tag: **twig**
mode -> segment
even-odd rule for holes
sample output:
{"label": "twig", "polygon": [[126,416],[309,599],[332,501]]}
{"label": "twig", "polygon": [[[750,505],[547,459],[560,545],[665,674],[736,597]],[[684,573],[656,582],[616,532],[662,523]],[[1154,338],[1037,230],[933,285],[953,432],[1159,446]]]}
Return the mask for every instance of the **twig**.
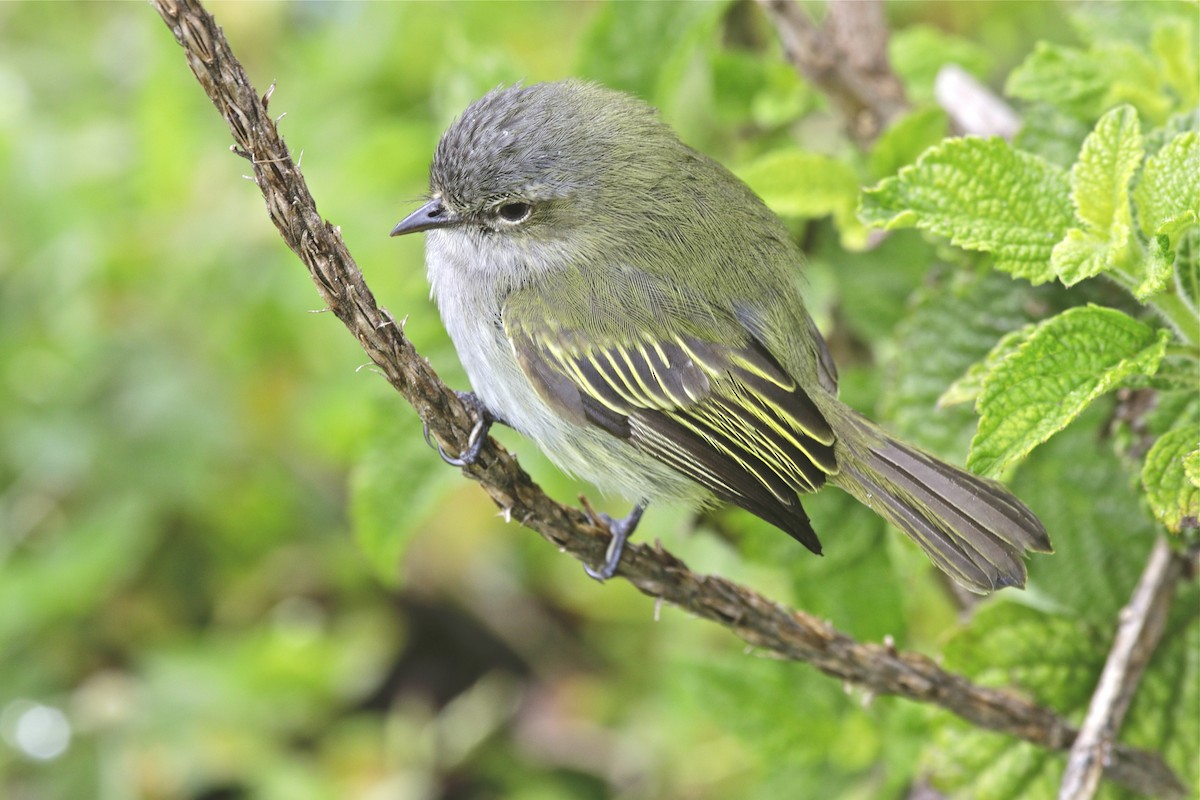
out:
{"label": "twig", "polygon": [[[457,451],[464,447],[473,422],[464,406],[413,347],[388,311],[378,307],[335,227],[321,219],[314,202],[277,129],[214,20],[196,0],[155,0],[154,5],[182,46],[198,80],[229,125],[237,145],[250,156],[258,185],[280,235],[308,268],[324,301],[356,338],[390,383],[414,406],[440,441]],[[791,610],[723,578],[695,574],[669,552],[649,545],[628,546],[618,572],[645,594],[725,626],[747,642],[789,659],[811,663],[823,672],[879,695],[888,694],[936,704],[983,728],[1007,733],[1048,748],[1066,750],[1077,731],[1058,715],[1008,691],[979,687],[961,676],[946,672],[924,655],[898,652],[884,645],[860,643],[807,613]],[[480,484],[502,510],[585,563],[597,563],[606,547],[607,534],[589,523],[583,513],[549,499],[504,449],[490,439],[475,462],[462,471]],[[1118,746],[1105,773],[1115,781],[1145,793],[1171,796],[1183,793],[1182,784],[1156,754]]]}
{"label": "twig", "polygon": [[860,147],[868,146],[890,122],[907,108],[903,85],[891,69],[887,54],[888,29],[885,23],[882,3],[877,0],[831,0],[825,20],[819,27],[794,0],[758,0],[775,26],[788,58],[799,73],[827,95],[844,117],[848,133]]}
{"label": "twig", "polygon": [[948,64],[940,69],[935,80],[934,92],[936,101],[949,116],[957,133],[987,136],[1000,136],[1010,141],[1020,129],[1021,120],[1012,107],[967,71],[955,64]]}
{"label": "twig", "polygon": [[1175,555],[1164,537],[1156,542],[1141,578],[1128,604],[1122,609],[1114,642],[1078,736],[1072,746],[1058,796],[1059,800],[1090,800],[1098,789],[1103,769],[1110,758],[1111,750],[1145,667],[1162,635],[1173,594],[1183,567],[1182,558]]}

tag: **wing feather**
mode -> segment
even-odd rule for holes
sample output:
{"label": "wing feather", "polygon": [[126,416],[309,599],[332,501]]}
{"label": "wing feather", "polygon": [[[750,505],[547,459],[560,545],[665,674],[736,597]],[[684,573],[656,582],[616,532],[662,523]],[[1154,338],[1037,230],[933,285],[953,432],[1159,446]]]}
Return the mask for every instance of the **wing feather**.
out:
{"label": "wing feather", "polygon": [[733,346],[693,336],[662,337],[630,342],[590,342],[578,332],[510,325],[507,317],[505,328],[522,369],[541,398],[574,421],[593,425],[622,439],[699,483],[719,498],[738,505],[785,530],[817,553],[821,548],[796,495],[817,490],[837,471],[833,431],[810,396],[748,331],[742,343]]}

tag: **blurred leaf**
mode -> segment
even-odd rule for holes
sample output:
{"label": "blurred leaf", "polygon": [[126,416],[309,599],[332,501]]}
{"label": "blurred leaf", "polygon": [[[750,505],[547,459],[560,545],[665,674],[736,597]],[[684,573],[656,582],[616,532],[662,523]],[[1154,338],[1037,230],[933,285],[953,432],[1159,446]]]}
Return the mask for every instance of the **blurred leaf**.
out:
{"label": "blurred leaf", "polygon": [[[986,605],[976,613],[970,626],[959,631],[944,649],[945,668],[965,674],[984,686],[1012,687],[1063,714],[1086,706],[1106,655],[1094,636],[1095,632],[1079,622],[1002,602]],[[1027,797],[1054,796],[1061,780],[1062,756],[1011,737],[979,730],[944,715],[933,746],[928,752],[935,787],[978,800],[1016,800]]]}
{"label": "blurred leaf", "polygon": [[1029,455],[1013,478],[1012,489],[1041,519],[1056,551],[1050,555],[1039,555],[1028,560],[1029,578],[1027,593],[1017,596],[1021,602],[1102,627],[1111,625],[1137,581],[1158,528],[1146,512],[1128,464],[1119,458],[1112,443],[1103,437],[1112,415],[1112,402],[1104,401],[1095,404],[1071,425]]}
{"label": "blurred leaf", "polygon": [[869,173],[878,180],[894,174],[903,167],[913,163],[922,152],[940,142],[947,134],[949,122],[946,114],[940,107],[929,106],[915,109],[902,116],[887,127],[873,145],[869,158]]}
{"label": "blurred leaf", "polygon": [[1091,130],[1087,123],[1063,112],[1048,103],[1040,102],[1029,106],[1022,114],[1022,127],[1014,139],[1014,146],[1037,155],[1058,166],[1069,167],[1074,164],[1083,141]]}
{"label": "blurred leaf", "polygon": [[408,409],[396,409],[392,403],[385,403],[376,410],[372,441],[355,466],[350,477],[350,507],[356,540],[378,578],[387,586],[398,586],[401,576],[400,565],[411,536],[426,516],[434,511],[448,490],[459,485],[462,479],[459,471],[443,463],[436,449],[425,445],[420,419]]}
{"label": "blurred leaf", "polygon": [[[1000,602],[981,609],[970,625],[955,636],[945,648],[946,668],[965,673],[984,685],[1015,688],[1070,718],[1085,710],[1104,664],[1113,633],[1108,627],[1098,630],[1063,617]],[[1194,756],[1200,741],[1200,722],[1192,711],[1200,697],[1200,630],[1195,587],[1187,587],[1173,608],[1163,640],[1144,674],[1119,740],[1158,751],[1166,749],[1169,763],[1188,780],[1195,781],[1198,769]],[[928,752],[935,785],[965,797],[1001,800],[1054,795],[1061,780],[1063,757],[1010,737],[971,728],[960,721],[945,716],[934,745]],[[1099,797],[1125,797],[1129,794],[1105,782]]]}
{"label": "blurred leaf", "polygon": [[1030,56],[1009,75],[1005,90],[1009,95],[1029,101],[1049,103],[1085,121],[1098,119],[1105,110],[1121,103],[1131,103],[1145,117],[1155,122],[1163,122],[1172,110],[1172,102],[1158,90],[1160,79],[1156,65],[1142,50],[1128,43],[1112,41],[1098,44],[1088,51],[1040,41]]}
{"label": "blurred leaf", "polygon": [[788,150],[771,153],[739,169],[737,174],[777,213],[786,217],[810,218],[832,215],[838,227],[843,246],[849,249],[859,249],[865,246],[867,231],[854,215],[859,191],[856,172],[844,163],[826,156],[800,150]]}
{"label": "blurred leaf", "polygon": [[[681,78],[687,55],[703,40],[709,36],[726,8],[727,2],[698,3],[667,0],[663,2],[635,3],[607,3],[601,6],[585,36],[580,61],[580,73],[610,87],[632,93],[652,103],[657,103],[676,89]],[[646,58],[647,53],[654,53],[654,58]]]}
{"label": "blurred leaf", "polygon": [[1200,588],[1193,582],[1180,582],[1160,644],[1153,655],[1132,702],[1121,736],[1122,741],[1163,754],[1166,761],[1193,789],[1200,784],[1200,761],[1195,757],[1200,750],[1200,716],[1194,712],[1200,705]]}
{"label": "blurred leaf", "polygon": [[896,355],[888,370],[888,388],[881,411],[899,433],[946,458],[961,462],[977,423],[973,409],[965,407],[948,407],[939,400],[948,387],[993,350],[997,340],[1029,323],[1039,303],[1033,289],[997,274],[959,273],[919,293],[910,314],[896,331]]}
{"label": "blurred leaf", "polygon": [[112,498],[81,514],[79,519],[67,524],[53,537],[58,540],[42,552],[31,550],[11,555],[0,564],[0,634],[3,650],[10,654],[23,650],[25,638],[64,622],[77,622],[102,605],[114,591],[140,570],[155,540],[155,527],[145,503],[133,496]]}
{"label": "blurred leaf", "polygon": [[918,24],[901,28],[892,34],[888,43],[889,60],[896,73],[900,76],[911,99],[917,102],[930,102],[934,100],[934,87],[937,74],[946,64],[956,64],[979,79],[985,79],[995,60],[987,49],[970,40],[950,34],[932,25]]}
{"label": "blurred leaf", "polygon": [[1069,310],[1038,325],[1015,353],[999,363],[986,379],[977,405],[981,417],[968,460],[968,467],[982,475],[997,476],[1066,425],[1098,397],[1133,375],[1153,375],[1165,353],[1168,331],[1155,330],[1118,311],[1091,305]]}
{"label": "blurred leaf", "polygon": [[1035,156],[1014,149],[1002,140],[970,137],[949,140],[923,154],[915,165],[907,167],[864,193],[860,216],[866,224],[889,229],[915,226],[949,238],[954,245],[994,253],[997,268],[1037,284],[1050,280],[1049,259],[1055,242],[1061,239],[1072,222],[1066,176],[1056,167]]}
{"label": "blurred leaf", "polygon": [[1200,100],[1200,56],[1197,52],[1197,19],[1195,13],[1185,13],[1173,19],[1159,21],[1152,34],[1151,47],[1161,66],[1160,70],[1165,82],[1178,97],[1177,107],[1184,109],[1193,109]]}
{"label": "blurred leaf", "polygon": [[1142,473],[1142,482],[1146,489],[1148,501],[1155,515],[1170,532],[1178,533],[1185,527],[1200,527],[1200,490],[1186,475],[1185,461],[1200,443],[1200,420],[1192,419],[1191,423],[1170,431],[1159,438],[1147,454]]}
{"label": "blurred leaf", "polygon": [[942,408],[958,404],[976,402],[983,389],[985,379],[1000,363],[1013,354],[1035,329],[1035,325],[1031,324],[1022,328],[1005,334],[988,353],[985,358],[972,364],[964,374],[948,387],[937,400],[937,407]]}

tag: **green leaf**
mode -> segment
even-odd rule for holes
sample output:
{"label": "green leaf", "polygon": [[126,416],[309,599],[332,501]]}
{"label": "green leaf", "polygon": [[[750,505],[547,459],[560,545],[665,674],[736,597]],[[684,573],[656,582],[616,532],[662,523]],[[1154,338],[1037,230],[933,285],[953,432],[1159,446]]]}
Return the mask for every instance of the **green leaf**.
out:
{"label": "green leaf", "polygon": [[1148,237],[1167,236],[1172,240],[1171,250],[1185,227],[1196,223],[1200,208],[1200,136],[1192,131],[1177,135],[1164,147],[1148,159],[1134,193],[1142,230]]}
{"label": "green leaf", "polygon": [[937,406],[941,408],[976,401],[983,388],[983,384],[987,377],[1000,363],[1013,354],[1035,329],[1035,325],[1031,324],[1020,329],[1011,331],[1003,336],[988,353],[985,358],[972,364],[965,373],[946,389],[937,400]]}
{"label": "green leaf", "polygon": [[1173,101],[1160,91],[1161,78],[1154,62],[1140,48],[1125,42],[1101,42],[1087,51],[1040,41],[1030,56],[1010,74],[1004,91],[1011,96],[1029,101],[1049,103],[1083,120],[1097,119],[1105,110],[1121,103],[1131,103],[1146,117],[1156,122],[1163,122],[1173,109]]}
{"label": "green leaf", "polygon": [[1071,228],[1052,253],[1051,264],[1061,281],[1068,286],[1107,270],[1121,267],[1128,259],[1132,225],[1129,201],[1129,183],[1144,155],[1136,110],[1129,106],[1122,106],[1107,113],[1084,141],[1079,158],[1071,172],[1072,202],[1083,228]]}
{"label": "green leaf", "polygon": [[[1064,616],[1048,614],[1009,602],[985,606],[949,642],[944,651],[945,667],[966,674],[985,687],[1012,688],[1062,712],[1085,707],[1105,658],[1091,627]],[[966,790],[963,794],[977,800],[1012,800],[1029,797],[1053,797],[1061,776],[1062,756],[1011,737],[980,731],[956,719],[945,718],[927,755],[935,786],[949,791]]]}
{"label": "green leaf", "polygon": [[1152,542],[1160,529],[1146,512],[1142,490],[1130,480],[1129,465],[1117,452],[1108,433],[1113,415],[1113,398],[1107,397],[1094,404],[1073,423],[1028,456],[1011,482],[1012,491],[1036,513],[1050,534],[1055,551],[1052,556],[1030,558],[1028,590],[1021,597],[1031,605],[1092,622],[1103,628],[1110,625],[1136,584]]}
{"label": "green leaf", "polygon": [[1193,581],[1180,584],[1161,640],[1135,694],[1120,738],[1128,744],[1162,754],[1166,762],[1194,789],[1200,782],[1200,759],[1195,758],[1200,749],[1200,715],[1195,712],[1200,706],[1200,587]]}
{"label": "green leaf", "polygon": [[1185,527],[1197,527],[1200,523],[1200,489],[1189,479],[1185,461],[1195,453],[1200,440],[1200,430],[1194,425],[1186,425],[1168,432],[1158,439],[1147,454],[1142,472],[1142,481],[1147,493],[1147,499],[1156,518],[1171,532],[1178,533]]}
{"label": "green leaf", "polygon": [[[1010,602],[1001,602],[982,607],[969,624],[953,636],[945,649],[945,666],[983,685],[1016,690],[1070,718],[1077,718],[1087,707],[1112,640],[1112,620],[1094,626],[1060,615],[1045,613]],[[1200,634],[1198,592],[1194,586],[1184,586],[1171,612],[1162,641],[1144,675],[1120,735],[1120,742],[1161,753],[1186,782],[1197,780],[1196,748],[1200,746],[1200,719],[1194,711],[1200,701]],[[1011,737],[984,731],[944,714],[925,756],[935,787],[977,800],[1021,800],[1032,797],[1054,797],[1061,780],[1064,756]],[[1130,797],[1106,781],[1102,786],[1098,798]]]}
{"label": "green leaf", "polygon": [[869,172],[875,177],[880,179],[895,174],[899,169],[912,163],[926,150],[944,139],[948,129],[948,117],[940,107],[932,106],[915,110],[900,118],[887,127],[874,144],[869,157]]}
{"label": "green leaf", "polygon": [[900,28],[893,33],[888,43],[889,60],[893,68],[902,79],[910,98],[917,102],[933,102],[936,76],[943,66],[954,63],[979,79],[985,79],[996,60],[989,50],[976,42],[949,34],[940,28],[930,25],[918,24]]}
{"label": "green leaf", "polygon": [[1083,141],[1092,130],[1087,123],[1044,102],[1039,102],[1031,105],[1022,112],[1022,126],[1013,141],[1015,147],[1038,155],[1056,165],[1068,168],[1074,164]]}
{"label": "green leaf", "polygon": [[968,137],[950,140],[926,152],[916,163],[864,193],[860,216],[866,224],[887,228],[916,227],[949,237],[952,243],[964,248],[994,253],[996,267],[1037,284],[1054,278],[1049,266],[1051,252],[1073,221],[1069,199],[1069,186],[1064,172],[1036,156],[1016,150],[1001,139]]}
{"label": "green leaf", "polygon": [[399,586],[401,574],[400,564],[408,544],[421,523],[443,499],[447,491],[462,480],[459,472],[442,463],[435,449],[426,446],[421,431],[421,423],[415,414],[396,414],[390,407],[376,411],[375,433],[369,449],[363,454],[350,475],[350,509],[355,539],[376,576],[387,586]]}
{"label": "green leaf", "polygon": [[1092,233],[1105,234],[1116,221],[1129,221],[1129,182],[1144,156],[1137,112],[1128,105],[1115,108],[1100,119],[1092,133],[1084,141],[1078,161],[1071,173],[1072,199],[1078,217]]}
{"label": "green leaf", "polygon": [[1194,487],[1200,488],[1200,449],[1191,452],[1184,457],[1184,468],[1186,477]]}
{"label": "green leaf", "polygon": [[880,411],[897,433],[944,457],[961,461],[976,426],[976,415],[970,407],[938,405],[947,386],[990,352],[999,338],[1031,321],[1031,308],[1036,307],[1043,292],[990,271],[981,275],[974,273],[957,273],[916,293],[912,310],[897,328],[895,357],[888,365]]}
{"label": "green leaf", "polygon": [[1200,60],[1197,55],[1197,36],[1196,15],[1186,14],[1170,20],[1163,20],[1156,26],[1151,38],[1151,49],[1161,65],[1160,71],[1165,81],[1179,98],[1178,106],[1186,109],[1195,107],[1200,101]]}
{"label": "green leaf", "polygon": [[1010,74],[1005,87],[1005,93],[1013,97],[1030,101],[1039,101],[1070,111],[1077,117],[1095,118],[1111,83],[1101,65],[1088,52],[1042,41],[1037,43],[1033,52]]}
{"label": "green leaf", "polygon": [[[615,88],[632,93],[652,102],[658,102],[673,94],[689,59],[700,41],[708,38],[727,5],[724,1],[711,3],[666,3],[604,4],[599,7],[584,38],[580,62],[580,74]],[[649,51],[655,52],[657,58],[647,59],[643,54]],[[672,31],[672,36],[663,38],[662,31]]]}
{"label": "green leaf", "polygon": [[849,249],[862,249],[866,243],[867,231],[854,214],[859,190],[858,177],[849,165],[826,156],[795,149],[789,149],[768,154],[738,170],[738,175],[777,213],[785,217],[812,218],[832,215],[839,231],[842,244]]}
{"label": "green leaf", "polygon": [[1169,333],[1164,330],[1157,331],[1121,312],[1091,305],[1069,310],[1040,324],[1018,350],[996,366],[986,379],[977,404],[981,417],[968,460],[968,467],[981,474],[996,477],[1078,416],[1091,402],[1132,375],[1153,375],[1164,354]]}

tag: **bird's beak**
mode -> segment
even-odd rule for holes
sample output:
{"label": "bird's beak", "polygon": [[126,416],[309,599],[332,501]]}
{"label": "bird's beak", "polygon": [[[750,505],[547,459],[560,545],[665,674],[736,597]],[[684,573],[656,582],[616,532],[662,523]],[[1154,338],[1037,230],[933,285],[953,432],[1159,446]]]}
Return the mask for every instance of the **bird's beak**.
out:
{"label": "bird's beak", "polygon": [[390,236],[397,236],[455,225],[460,221],[459,217],[447,209],[443,204],[440,198],[433,198],[406,217],[392,229]]}

